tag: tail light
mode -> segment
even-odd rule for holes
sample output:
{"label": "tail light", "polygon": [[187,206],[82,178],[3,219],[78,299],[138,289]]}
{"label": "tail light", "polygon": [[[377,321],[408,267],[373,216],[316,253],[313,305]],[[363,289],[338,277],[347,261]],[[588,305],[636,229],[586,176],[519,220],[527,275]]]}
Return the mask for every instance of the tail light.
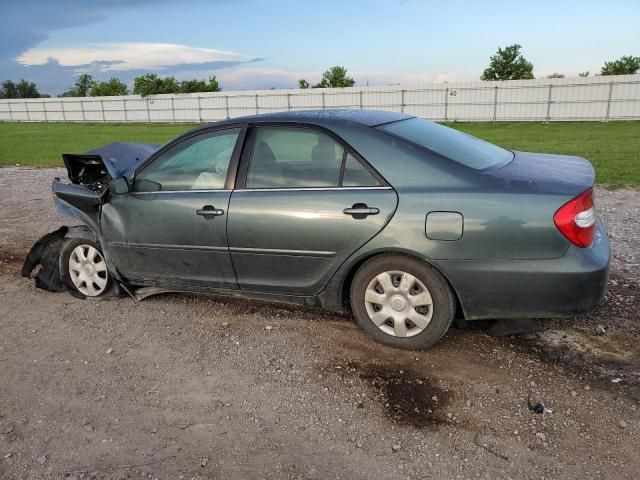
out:
{"label": "tail light", "polygon": [[554,216],[554,222],[559,231],[570,241],[579,247],[584,248],[589,247],[593,241],[595,230],[595,217],[593,197],[593,189],[588,189],[559,208]]}

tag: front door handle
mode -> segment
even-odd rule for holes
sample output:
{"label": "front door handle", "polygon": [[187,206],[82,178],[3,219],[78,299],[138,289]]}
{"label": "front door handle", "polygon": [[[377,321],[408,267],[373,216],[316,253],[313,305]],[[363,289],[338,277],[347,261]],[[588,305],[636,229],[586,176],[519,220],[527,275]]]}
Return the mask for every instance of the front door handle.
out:
{"label": "front door handle", "polygon": [[224,210],[215,208],[213,205],[206,205],[201,209],[196,210],[196,214],[202,216],[206,217],[213,216],[219,216],[224,215]]}
{"label": "front door handle", "polygon": [[369,207],[365,204],[361,203],[355,203],[352,207],[344,209],[342,213],[353,216],[354,219],[363,219],[370,215],[374,215],[379,214],[379,209],[375,207]]}

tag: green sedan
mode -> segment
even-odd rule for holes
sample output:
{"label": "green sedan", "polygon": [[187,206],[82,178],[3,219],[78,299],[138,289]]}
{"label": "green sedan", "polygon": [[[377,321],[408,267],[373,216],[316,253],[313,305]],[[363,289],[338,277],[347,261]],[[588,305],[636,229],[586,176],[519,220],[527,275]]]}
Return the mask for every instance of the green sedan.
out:
{"label": "green sedan", "polygon": [[71,182],[56,180],[52,186],[58,211],[83,222],[85,226],[69,229],[61,254],[61,274],[66,286],[79,296],[94,297],[126,292],[136,298],[164,291],[217,293],[295,303],[352,313],[360,326],[374,339],[392,346],[413,349],[428,348],[444,336],[456,315],[467,320],[552,317],[593,308],[604,297],[610,261],[607,233],[594,214],[593,190],[595,173],[589,161],[576,157],[510,151],[438,124],[400,113],[359,110],[292,111],[232,119],[199,127],[163,146],[117,143],[87,153],[63,155]]}

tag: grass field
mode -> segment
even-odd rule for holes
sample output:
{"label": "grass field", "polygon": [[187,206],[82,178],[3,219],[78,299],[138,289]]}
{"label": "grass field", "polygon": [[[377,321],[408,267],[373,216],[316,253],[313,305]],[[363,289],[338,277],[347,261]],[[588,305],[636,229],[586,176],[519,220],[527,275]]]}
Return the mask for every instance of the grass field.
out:
{"label": "grass field", "polygon": [[[611,186],[640,185],[640,122],[603,122],[527,123],[523,122],[495,123],[457,123],[450,126],[510,149],[576,155],[585,157],[593,163],[597,171],[597,182]],[[60,123],[0,123],[0,165],[15,165],[45,167],[62,165],[61,154],[87,151],[114,141],[124,141],[162,144],[189,129],[194,125],[140,124],[82,124]]]}

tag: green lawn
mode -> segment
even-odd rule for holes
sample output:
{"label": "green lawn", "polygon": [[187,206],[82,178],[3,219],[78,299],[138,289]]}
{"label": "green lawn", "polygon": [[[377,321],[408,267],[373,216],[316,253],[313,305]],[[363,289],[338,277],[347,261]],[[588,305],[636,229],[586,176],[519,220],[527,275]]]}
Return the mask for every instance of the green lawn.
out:
{"label": "green lawn", "polygon": [[[615,186],[628,185],[640,185],[640,122],[561,122],[547,124],[522,122],[496,123],[455,123],[450,126],[505,147],[518,150],[578,155],[588,159],[596,166],[598,183]],[[44,167],[62,165],[61,154],[67,152],[83,152],[116,141],[125,141],[162,144],[194,126],[193,125],[139,124],[87,124],[55,123],[0,123],[0,165],[20,165]]]}
{"label": "green lawn", "polygon": [[82,153],[115,141],[162,144],[194,127],[194,125],[174,124],[111,124],[89,123],[0,123],[0,165],[13,165],[45,167],[63,166],[61,153]]}

